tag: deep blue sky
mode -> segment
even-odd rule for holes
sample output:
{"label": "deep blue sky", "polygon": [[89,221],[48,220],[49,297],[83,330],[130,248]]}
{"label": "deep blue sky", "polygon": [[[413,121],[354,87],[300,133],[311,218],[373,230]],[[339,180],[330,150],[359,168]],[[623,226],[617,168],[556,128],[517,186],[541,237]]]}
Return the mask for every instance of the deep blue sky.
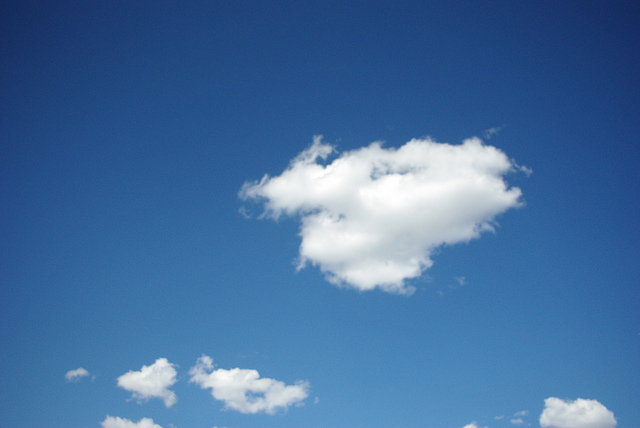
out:
{"label": "deep blue sky", "polygon": [[[1,427],[99,427],[107,414],[133,420],[148,416],[163,427],[261,426],[324,427],[461,427],[473,421],[490,428],[507,427],[516,411],[529,410],[523,420],[536,428],[546,397],[596,399],[614,413],[620,427],[640,427],[640,274],[639,263],[640,7],[633,2],[338,2],[68,2],[4,1],[0,7],[0,271]],[[300,243],[297,218],[257,219],[259,204],[249,220],[239,213],[242,183],[278,174],[320,133],[342,153],[382,139],[387,147],[398,147],[412,138],[431,136],[435,141],[458,144],[493,127],[501,130],[485,141],[534,172],[507,174],[505,181],[522,189],[524,205],[499,216],[496,230],[466,244],[441,247],[411,296],[337,288],[316,268],[294,269]],[[311,388],[303,406],[269,415],[222,411],[223,404],[189,381],[188,371],[204,353],[219,367],[252,369],[288,384],[307,379]],[[178,403],[167,409],[158,398],[139,404],[116,384],[116,378],[162,357],[176,365]],[[65,373],[82,366],[92,374],[78,382],[65,382]]]}

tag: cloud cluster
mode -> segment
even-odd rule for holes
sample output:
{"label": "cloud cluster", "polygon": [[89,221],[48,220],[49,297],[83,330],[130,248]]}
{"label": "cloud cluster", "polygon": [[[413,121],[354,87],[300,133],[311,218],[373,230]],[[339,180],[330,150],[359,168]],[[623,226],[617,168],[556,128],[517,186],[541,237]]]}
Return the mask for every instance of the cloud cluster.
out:
{"label": "cloud cluster", "polygon": [[554,397],[545,398],[545,407],[540,417],[540,423],[541,427],[567,428],[611,428],[615,427],[617,423],[613,413],[596,400],[578,398],[574,401],[568,400],[564,400]]}
{"label": "cloud cluster", "polygon": [[293,385],[286,385],[280,381],[268,378],[260,378],[257,370],[252,370],[236,368],[229,370],[213,368],[213,360],[204,354],[189,372],[191,377],[189,382],[194,382],[204,389],[211,388],[212,395],[215,399],[223,401],[226,409],[230,409],[245,413],[257,413],[264,412],[268,414],[272,414],[281,409],[286,409],[291,405],[299,403],[308,396],[309,383],[300,381]]}
{"label": "cloud cluster", "polygon": [[245,183],[238,195],[243,199],[264,202],[265,216],[276,219],[282,215],[301,216],[300,268],[308,262],[319,267],[333,283],[367,291],[378,287],[388,292],[411,293],[413,288],[405,284],[405,280],[419,276],[432,265],[431,254],[436,247],[470,241],[480,236],[481,232],[491,230],[495,216],[521,204],[521,190],[509,187],[502,178],[505,174],[518,168],[503,152],[494,147],[485,145],[477,138],[466,139],[461,145],[440,144],[429,139],[413,139],[399,148],[385,148],[379,143],[344,153],[329,163],[325,162],[335,148],[323,142],[321,136],[316,136],[312,145],[296,157],[281,175],[273,177],[265,176],[259,181]]}
{"label": "cloud cluster", "polygon": [[81,378],[89,376],[89,372],[85,369],[81,367],[76,369],[68,371],[65,375],[65,378],[67,382],[75,382],[80,380]]}
{"label": "cloud cluster", "polygon": [[132,421],[128,419],[122,418],[117,417],[107,416],[105,420],[101,422],[102,428],[163,428],[159,425],[155,424],[153,420],[149,418],[143,418],[137,423]]}
{"label": "cloud cluster", "polygon": [[176,377],[177,373],[173,364],[169,363],[166,358],[158,358],[155,363],[149,366],[142,366],[141,371],[130,371],[121,376],[117,380],[118,386],[126,390],[133,392],[133,397],[139,400],[147,400],[151,398],[159,398],[163,399],[166,407],[170,407],[177,402],[176,394],[167,388],[172,386],[176,381]]}

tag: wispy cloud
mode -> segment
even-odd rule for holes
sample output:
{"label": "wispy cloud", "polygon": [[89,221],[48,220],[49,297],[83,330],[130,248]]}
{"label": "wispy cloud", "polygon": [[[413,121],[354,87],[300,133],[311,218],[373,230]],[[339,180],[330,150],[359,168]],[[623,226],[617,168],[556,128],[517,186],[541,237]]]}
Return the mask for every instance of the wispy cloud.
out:
{"label": "wispy cloud", "polygon": [[177,373],[173,365],[165,358],[158,358],[153,365],[147,366],[143,365],[140,371],[130,371],[121,376],[117,380],[118,386],[126,390],[133,392],[133,398],[140,400],[147,400],[151,398],[159,398],[163,399],[166,407],[170,407],[177,402],[177,397],[175,393],[169,389],[176,381],[176,377]]}
{"label": "wispy cloud", "polygon": [[490,140],[493,136],[498,134],[504,127],[505,126],[501,126],[497,127],[493,127],[484,131],[483,133],[483,137],[488,140],[489,138]]}
{"label": "wispy cloud", "polygon": [[212,396],[217,400],[224,401],[226,409],[238,411],[242,413],[262,413],[273,414],[282,409],[286,410],[289,406],[300,403],[308,397],[309,382],[299,381],[292,385],[287,385],[280,381],[268,378],[260,378],[259,373],[255,370],[235,368],[229,370],[213,368],[213,360],[208,356],[204,355],[197,360],[196,365],[190,369],[190,382],[194,382],[204,389],[211,388]]}
{"label": "wispy cloud", "polygon": [[101,422],[102,428],[163,428],[159,425],[154,423],[153,419],[147,418],[142,418],[139,422],[134,422],[128,419],[117,417],[107,416],[105,420]]}
{"label": "wispy cloud", "polygon": [[554,397],[545,398],[545,407],[540,417],[540,423],[541,427],[567,428],[614,428],[617,424],[614,414],[603,405],[596,400],[579,398],[574,401],[568,400],[564,400]]}
{"label": "wispy cloud", "polygon": [[67,382],[76,382],[80,380],[81,378],[89,376],[89,372],[85,369],[81,367],[78,368],[73,370],[68,371],[65,375],[65,378]]}
{"label": "wispy cloud", "polygon": [[461,145],[440,144],[429,139],[413,139],[399,148],[384,149],[380,142],[345,153],[329,163],[325,162],[335,149],[316,135],[312,146],[296,157],[281,175],[273,177],[266,175],[258,182],[246,182],[238,195],[243,199],[264,202],[264,216],[276,219],[282,215],[299,216],[301,220],[300,268],[309,262],[320,267],[330,282],[368,291],[377,287],[389,292],[411,293],[413,288],[405,284],[405,280],[418,277],[432,265],[431,252],[440,245],[464,242],[479,237],[482,231],[492,231],[495,216],[521,204],[521,191],[517,188],[509,188],[502,176],[515,169],[512,162],[500,149],[485,145],[477,138],[466,139]]}

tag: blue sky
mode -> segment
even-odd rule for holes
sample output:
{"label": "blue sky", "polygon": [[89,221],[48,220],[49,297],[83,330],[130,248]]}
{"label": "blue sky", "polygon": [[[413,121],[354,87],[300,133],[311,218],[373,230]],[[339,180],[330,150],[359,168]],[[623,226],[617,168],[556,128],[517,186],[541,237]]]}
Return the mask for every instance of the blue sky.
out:
{"label": "blue sky", "polygon": [[640,287],[639,252],[640,10],[633,2],[279,2],[4,2],[0,8],[1,83],[0,148],[0,325],[1,427],[395,427],[589,426],[602,428],[640,426]]}

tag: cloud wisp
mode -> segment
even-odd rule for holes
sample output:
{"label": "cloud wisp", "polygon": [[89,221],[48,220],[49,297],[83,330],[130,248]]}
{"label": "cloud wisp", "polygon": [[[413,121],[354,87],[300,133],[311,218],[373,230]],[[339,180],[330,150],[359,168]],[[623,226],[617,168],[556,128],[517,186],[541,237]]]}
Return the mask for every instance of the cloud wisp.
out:
{"label": "cloud wisp", "polygon": [[321,136],[316,136],[311,147],[299,154],[280,175],[272,177],[266,175],[259,181],[245,183],[239,194],[240,198],[264,203],[264,216],[276,219],[283,215],[299,217],[301,222],[300,269],[308,263],[320,267],[330,282],[364,291],[379,288],[388,292],[409,294],[414,290],[404,282],[419,276],[432,265],[431,254],[439,246],[465,242],[479,237],[482,232],[494,230],[494,220],[497,215],[521,204],[521,190],[515,187],[509,188],[503,178],[505,174],[519,169],[500,149],[486,145],[478,138],[467,139],[460,145],[441,144],[429,139],[414,139],[398,148],[384,148],[377,141],[366,147],[344,153],[329,163],[327,159],[335,151],[334,147],[323,142]]}
{"label": "cloud wisp", "polygon": [[280,410],[286,410],[289,406],[300,403],[308,397],[309,382],[299,381],[292,385],[287,385],[280,381],[268,378],[260,378],[258,372],[254,370],[236,368],[228,370],[222,369],[214,369],[212,359],[208,356],[204,355],[197,360],[196,365],[189,370],[190,382],[194,382],[204,389],[211,388],[212,396],[217,400],[223,401],[226,409],[252,414],[263,412],[269,414],[273,414]]}
{"label": "cloud wisp", "polygon": [[177,397],[175,393],[167,388],[175,384],[177,372],[172,364],[165,358],[158,358],[155,363],[149,366],[142,366],[141,371],[130,371],[124,374],[117,379],[118,386],[133,393],[133,398],[143,401],[149,400],[151,398],[159,398],[163,399],[166,407],[170,407],[177,402]]}
{"label": "cloud wisp", "polygon": [[107,415],[106,419],[103,421],[101,423],[102,428],[163,428],[159,425],[155,424],[153,420],[149,418],[142,418],[139,422],[134,422],[126,418],[114,417]]}
{"label": "cloud wisp", "polygon": [[68,371],[65,375],[65,378],[67,382],[76,382],[85,377],[89,376],[89,372],[85,369],[81,367],[78,368],[73,370]]}
{"label": "cloud wisp", "polygon": [[539,420],[541,427],[566,428],[614,428],[617,424],[614,414],[598,401],[590,399],[563,400],[555,397],[550,397],[545,400],[545,407],[541,415]]}

